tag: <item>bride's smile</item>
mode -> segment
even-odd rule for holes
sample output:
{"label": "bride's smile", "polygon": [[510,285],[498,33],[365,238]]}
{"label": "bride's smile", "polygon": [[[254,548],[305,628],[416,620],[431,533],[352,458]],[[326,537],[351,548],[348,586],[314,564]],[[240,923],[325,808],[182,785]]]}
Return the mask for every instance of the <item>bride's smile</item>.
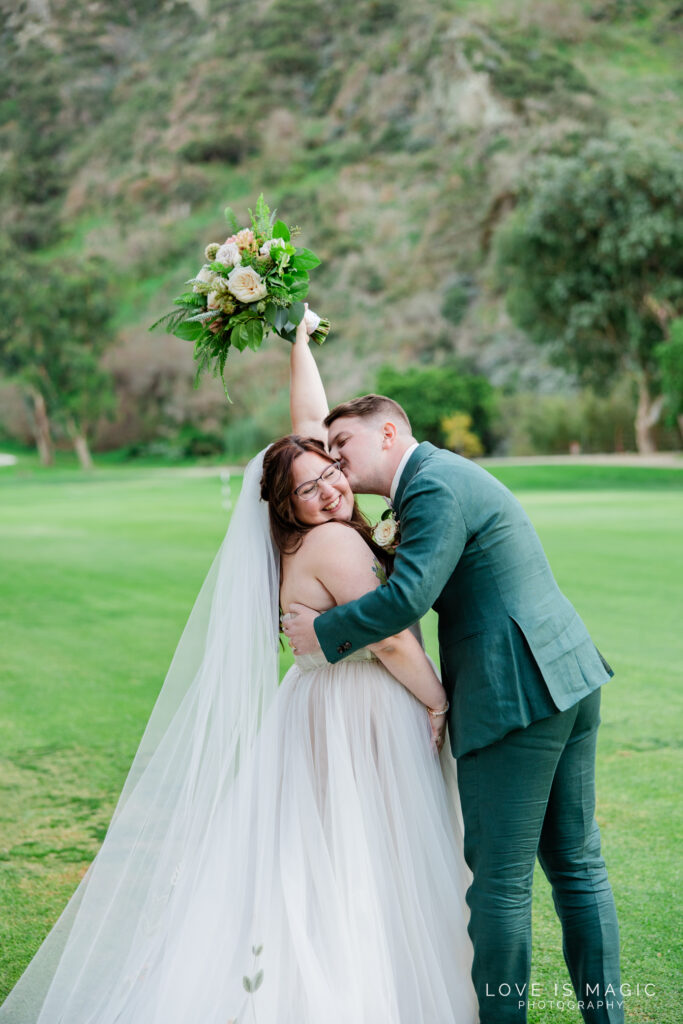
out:
{"label": "bride's smile", "polygon": [[297,518],[304,524],[318,524],[333,520],[349,521],[353,513],[354,499],[349,483],[337,464],[314,452],[303,452],[294,462],[292,468],[293,489],[292,500]]}

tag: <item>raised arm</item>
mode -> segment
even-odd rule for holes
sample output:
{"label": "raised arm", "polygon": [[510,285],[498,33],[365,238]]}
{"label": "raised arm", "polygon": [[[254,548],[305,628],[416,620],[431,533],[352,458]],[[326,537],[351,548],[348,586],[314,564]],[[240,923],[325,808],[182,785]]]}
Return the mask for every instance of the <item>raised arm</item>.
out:
{"label": "raised arm", "polygon": [[[331,522],[315,529],[307,536],[301,551],[305,570],[316,577],[339,604],[344,604],[377,589],[379,581],[373,570],[373,554],[356,531],[340,523]],[[413,633],[407,629],[369,646],[377,657],[398,681],[404,685],[417,699],[430,709],[440,709],[446,701],[445,691],[425,653]]]}
{"label": "raised arm", "polygon": [[293,432],[302,436],[318,438],[327,444],[327,428],[323,426],[323,421],[329,411],[324,388],[317,366],[310,348],[310,340],[303,318],[297,328],[295,341],[292,346],[290,358],[290,412]]}

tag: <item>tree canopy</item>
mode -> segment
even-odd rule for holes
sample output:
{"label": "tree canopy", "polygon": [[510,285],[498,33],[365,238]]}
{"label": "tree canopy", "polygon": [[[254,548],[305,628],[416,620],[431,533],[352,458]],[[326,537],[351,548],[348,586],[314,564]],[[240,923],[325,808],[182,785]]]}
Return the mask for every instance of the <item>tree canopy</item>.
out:
{"label": "tree canopy", "polygon": [[108,274],[101,261],[69,262],[46,262],[34,257],[5,252],[4,259],[5,271],[0,292],[4,314],[0,322],[0,370],[8,377],[15,379],[33,399],[35,414],[60,426],[74,444],[84,465],[88,464],[87,433],[101,415],[112,408],[114,400],[111,376],[101,365],[102,354],[115,337],[112,325],[113,301]]}
{"label": "tree canopy", "polygon": [[497,267],[513,320],[537,343],[550,346],[554,361],[576,372],[582,381],[601,388],[611,386],[624,372],[632,374],[638,383],[640,400],[636,430],[641,451],[652,447],[651,431],[660,406],[660,374],[655,349],[666,337],[668,318],[683,313],[683,167],[679,153],[656,141],[648,145],[628,139],[591,140],[575,156],[550,158],[542,161],[531,175],[519,206],[500,231],[497,241]]}

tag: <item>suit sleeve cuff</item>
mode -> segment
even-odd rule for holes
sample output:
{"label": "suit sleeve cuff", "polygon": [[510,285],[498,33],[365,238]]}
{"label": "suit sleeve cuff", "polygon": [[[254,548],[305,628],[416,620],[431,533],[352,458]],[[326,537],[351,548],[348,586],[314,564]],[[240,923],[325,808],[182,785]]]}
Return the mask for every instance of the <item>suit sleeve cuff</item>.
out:
{"label": "suit sleeve cuff", "polygon": [[352,651],[353,646],[348,639],[334,639],[339,635],[338,628],[335,624],[335,609],[332,609],[317,616],[314,620],[314,628],[318,641],[327,660],[330,664],[334,664],[341,660]]}

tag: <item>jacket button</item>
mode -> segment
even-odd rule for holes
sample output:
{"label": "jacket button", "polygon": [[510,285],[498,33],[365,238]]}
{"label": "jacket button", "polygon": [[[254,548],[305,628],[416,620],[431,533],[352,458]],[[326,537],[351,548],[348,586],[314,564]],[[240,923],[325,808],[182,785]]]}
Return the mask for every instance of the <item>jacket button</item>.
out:
{"label": "jacket button", "polygon": [[342,654],[344,653],[345,649],[343,645],[341,645],[337,647],[337,653]]}
{"label": "jacket button", "polygon": [[352,644],[350,641],[346,641],[343,646],[344,646],[344,650],[350,650],[352,646]]}

